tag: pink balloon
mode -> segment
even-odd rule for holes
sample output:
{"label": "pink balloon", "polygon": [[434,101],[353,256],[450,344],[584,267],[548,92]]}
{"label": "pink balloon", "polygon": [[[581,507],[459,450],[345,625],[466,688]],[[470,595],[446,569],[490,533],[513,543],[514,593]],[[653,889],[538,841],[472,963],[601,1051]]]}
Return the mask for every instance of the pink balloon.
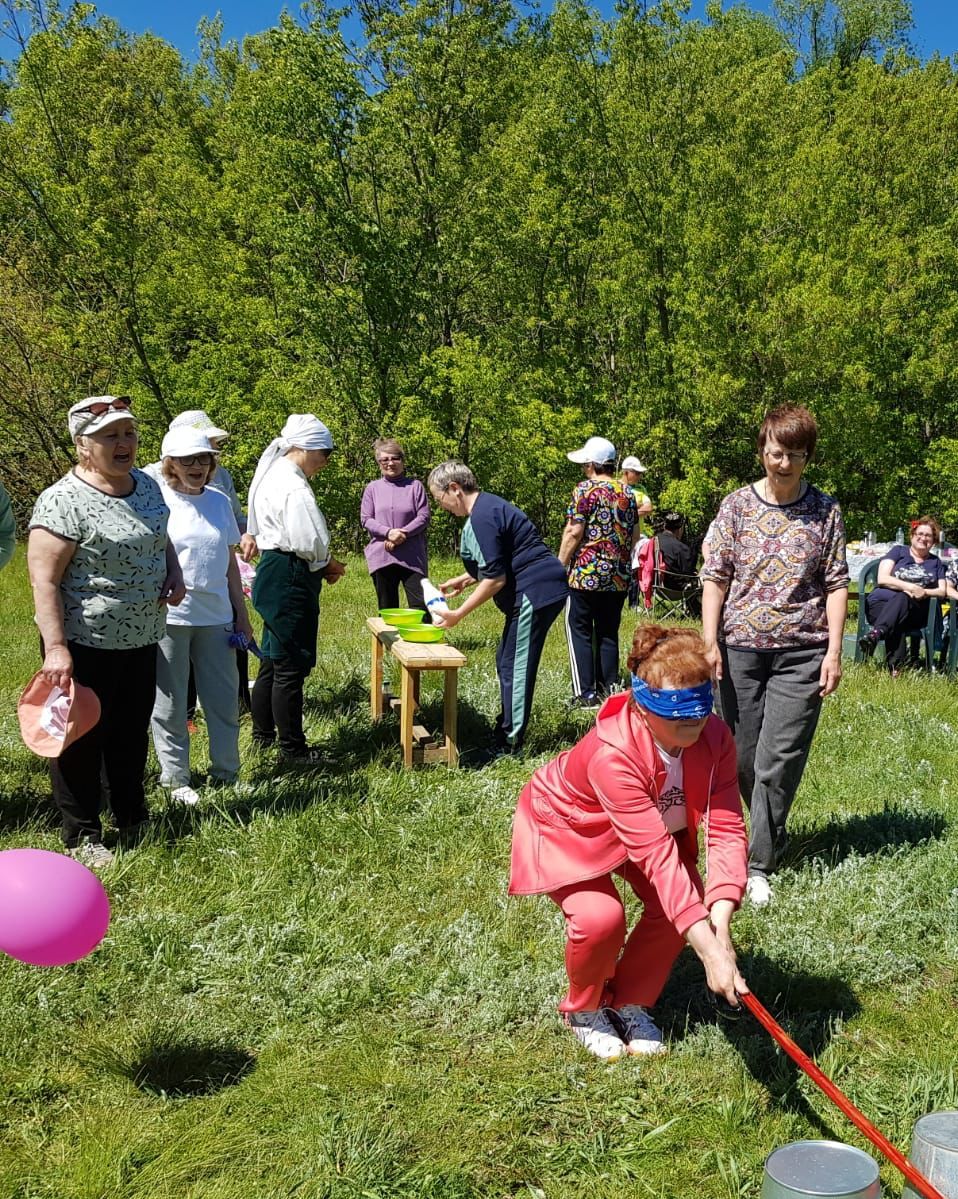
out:
{"label": "pink balloon", "polygon": [[64,854],[29,848],[0,850],[0,950],[19,961],[40,966],[56,966],[75,962],[90,953],[104,937],[110,920],[110,905],[105,891],[98,877],[83,864]]}

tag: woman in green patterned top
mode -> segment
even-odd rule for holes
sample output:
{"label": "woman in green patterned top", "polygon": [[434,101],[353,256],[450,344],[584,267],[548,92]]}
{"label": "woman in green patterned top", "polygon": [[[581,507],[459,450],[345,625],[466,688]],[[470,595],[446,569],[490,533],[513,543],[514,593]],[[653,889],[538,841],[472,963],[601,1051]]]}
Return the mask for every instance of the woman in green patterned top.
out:
{"label": "woman in green patterned top", "polygon": [[[100,396],[83,399],[69,409],[68,424],[77,449],[78,466],[38,496],[30,522],[28,563],[44,657],[42,672],[50,683],[65,690],[71,677],[95,691],[101,703],[100,723],[51,761],[54,799],[62,818],[64,842],[72,854],[91,866],[108,865],[113,856],[103,845],[100,818],[101,801],[106,798],[121,837],[132,838],[148,819],[144,791],[149,722],[155,696],[156,646],[165,629],[165,604],[178,604],[186,593],[177,559],[167,539],[168,510],[156,481],[134,468],[138,437],[128,397]],[[101,794],[101,772],[109,794]]]}

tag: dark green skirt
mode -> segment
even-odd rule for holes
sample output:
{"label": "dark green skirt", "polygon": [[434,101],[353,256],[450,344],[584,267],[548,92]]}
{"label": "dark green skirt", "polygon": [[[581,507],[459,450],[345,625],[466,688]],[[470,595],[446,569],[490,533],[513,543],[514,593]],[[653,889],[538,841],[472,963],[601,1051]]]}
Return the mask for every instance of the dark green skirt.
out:
{"label": "dark green skirt", "polygon": [[265,550],[258,564],[252,591],[252,603],[265,623],[261,649],[266,656],[272,658],[286,658],[308,671],[315,666],[317,654],[316,649],[319,619],[319,598],[322,582],[321,572],[311,571],[304,560],[293,554],[276,550]]}

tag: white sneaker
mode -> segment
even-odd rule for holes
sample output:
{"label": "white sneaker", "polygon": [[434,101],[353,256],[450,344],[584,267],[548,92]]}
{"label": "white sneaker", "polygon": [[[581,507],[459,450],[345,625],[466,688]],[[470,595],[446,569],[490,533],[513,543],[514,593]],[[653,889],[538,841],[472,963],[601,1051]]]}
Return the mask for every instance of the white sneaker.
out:
{"label": "white sneaker", "polygon": [[772,890],[767,878],[762,875],[755,874],[749,876],[747,880],[746,895],[750,902],[757,907],[763,907],[769,904],[772,898]]}
{"label": "white sneaker", "polygon": [[565,1022],[579,1041],[590,1053],[604,1060],[615,1061],[626,1054],[626,1047],[610,1015],[609,1009],[603,1008],[596,1010],[565,1013]]}
{"label": "white sneaker", "polygon": [[188,785],[185,785],[171,789],[171,798],[174,802],[189,806],[195,805],[199,803],[201,798],[198,792]]}
{"label": "white sneaker", "polygon": [[114,855],[101,841],[86,839],[78,846],[68,850],[69,855],[91,869],[99,869],[111,866],[114,862]]}
{"label": "white sneaker", "polygon": [[626,1005],[613,1011],[621,1030],[628,1053],[635,1056],[654,1055],[662,1054],[668,1051],[664,1043],[662,1032],[655,1024],[644,1007],[637,1005]]}

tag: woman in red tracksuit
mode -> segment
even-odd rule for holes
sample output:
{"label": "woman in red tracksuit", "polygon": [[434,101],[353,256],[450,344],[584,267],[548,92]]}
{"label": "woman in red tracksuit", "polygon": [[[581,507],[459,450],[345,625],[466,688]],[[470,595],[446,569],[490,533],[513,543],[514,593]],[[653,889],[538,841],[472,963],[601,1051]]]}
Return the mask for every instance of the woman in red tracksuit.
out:
{"label": "woman in red tracksuit", "polygon": [[[587,1050],[604,1059],[664,1052],[662,1035],[645,1010],[657,1001],[684,942],[690,945],[704,964],[708,987],[734,1005],[747,987],[737,968],[729,925],[746,886],[747,841],[738,786],[734,740],[727,726],[712,714],[711,671],[701,638],[693,631],[652,625],[637,628],[629,658],[632,688],[605,701],[590,732],[575,746],[536,771],[519,798],[513,832],[510,895],[547,894],[563,911],[567,928],[566,963],[570,989],[559,1007],[569,1027]],[[626,940],[625,908],[613,880],[613,873],[625,879],[642,902],[644,913]],[[697,869],[699,826],[704,830],[706,883]]]}

